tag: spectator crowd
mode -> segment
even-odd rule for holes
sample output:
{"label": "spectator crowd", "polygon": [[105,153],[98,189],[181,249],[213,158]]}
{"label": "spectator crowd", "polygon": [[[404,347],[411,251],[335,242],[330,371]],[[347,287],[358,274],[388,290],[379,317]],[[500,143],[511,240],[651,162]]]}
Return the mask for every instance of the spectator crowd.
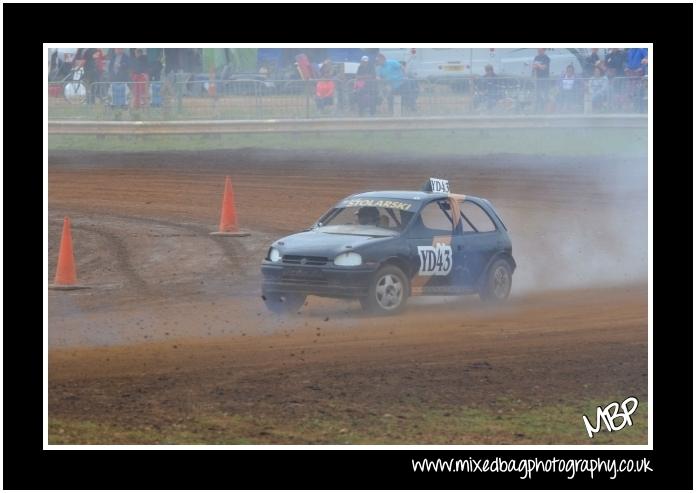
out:
{"label": "spectator crowd", "polygon": [[385,102],[388,114],[394,114],[396,99],[400,101],[398,108],[399,113],[406,112],[415,113],[417,109],[417,99],[419,90],[417,81],[408,78],[406,63],[391,59],[387,59],[381,52],[372,57],[362,56],[353,78],[346,80],[343,74],[336,70],[333,62],[329,58],[319,65],[319,79],[316,84],[316,101],[318,109],[323,112],[329,111],[342,104],[355,107],[360,116],[370,115],[375,116],[378,106]]}
{"label": "spectator crowd", "polygon": [[[586,104],[593,112],[631,110],[641,112],[647,111],[648,50],[644,48],[631,48],[627,49],[611,48],[601,57],[597,48],[592,48],[590,54],[579,61],[581,73],[577,73],[574,64],[567,65],[557,80],[550,77],[551,60],[544,48],[539,48],[531,66],[531,84],[526,84],[534,89],[533,105],[536,113],[567,112],[581,112],[587,109]],[[502,102],[506,101],[508,93],[519,90],[517,83],[523,84],[530,81],[501,77],[496,74],[492,65],[487,65],[483,77],[476,81],[475,107],[493,111]]]}
{"label": "spectator crowd", "polygon": [[80,80],[89,88],[86,95],[87,103],[92,105],[98,97],[103,99],[111,89],[110,102],[112,106],[127,107],[127,92],[129,86],[131,93],[131,106],[136,108],[146,106],[157,106],[159,102],[158,83],[162,78],[165,65],[171,71],[180,65],[181,52],[192,51],[181,49],[143,48],[113,48],[105,50],[98,48],[86,48],[72,49],[56,49],[50,55],[49,82],[58,82],[68,80]]}
{"label": "spectator crowd", "polygon": [[[596,47],[578,63],[578,71],[574,64],[568,64],[558,78],[549,77],[552,60],[543,48],[539,48],[531,64],[529,78],[513,78],[496,74],[493,65],[486,65],[483,76],[470,79],[474,109],[493,112],[511,100],[510,93],[519,94],[524,87],[530,95],[524,102],[537,113],[588,111],[588,104],[593,112],[619,110],[647,111],[648,50],[644,48],[608,49],[602,57]],[[86,101],[91,105],[99,98],[116,107],[160,106],[160,81],[169,74],[200,66],[193,49],[131,48],[56,49],[50,56],[49,81],[81,80],[87,88]],[[350,107],[361,116],[374,116],[382,104],[388,115],[417,113],[420,89],[418,80],[409,78],[407,63],[388,58],[377,50],[361,58],[356,70],[348,78],[342,69],[328,58],[321,64],[312,65],[305,54],[297,55],[295,64],[300,78],[313,84],[316,107],[321,114],[329,114]]]}

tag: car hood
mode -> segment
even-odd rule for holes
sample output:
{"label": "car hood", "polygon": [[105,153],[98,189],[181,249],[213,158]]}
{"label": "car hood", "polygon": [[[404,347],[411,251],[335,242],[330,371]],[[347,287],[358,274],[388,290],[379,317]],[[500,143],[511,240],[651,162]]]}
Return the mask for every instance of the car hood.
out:
{"label": "car hood", "polygon": [[328,227],[294,234],[277,240],[273,245],[279,248],[282,255],[324,256],[332,258],[339,253],[358,250],[361,246],[393,238],[395,234],[386,230],[377,231],[370,235],[363,231],[358,234],[349,234],[333,232]]}

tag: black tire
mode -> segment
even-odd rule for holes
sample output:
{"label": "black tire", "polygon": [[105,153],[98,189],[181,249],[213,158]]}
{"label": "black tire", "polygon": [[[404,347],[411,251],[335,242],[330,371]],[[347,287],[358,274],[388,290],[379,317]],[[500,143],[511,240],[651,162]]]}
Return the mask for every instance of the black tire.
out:
{"label": "black tire", "polygon": [[261,296],[267,308],[272,312],[278,314],[284,314],[293,313],[300,309],[304,304],[306,299],[306,295],[297,293],[265,293]]}
{"label": "black tire", "polygon": [[390,315],[402,312],[405,307],[410,291],[410,284],[408,278],[401,269],[393,265],[387,265],[378,270],[371,282],[368,292],[368,296],[359,300],[364,310],[373,313],[381,315]]}
{"label": "black tire", "polygon": [[508,297],[511,289],[512,279],[512,270],[509,263],[503,259],[498,259],[489,268],[479,292],[480,299],[486,302],[497,303],[505,301]]}

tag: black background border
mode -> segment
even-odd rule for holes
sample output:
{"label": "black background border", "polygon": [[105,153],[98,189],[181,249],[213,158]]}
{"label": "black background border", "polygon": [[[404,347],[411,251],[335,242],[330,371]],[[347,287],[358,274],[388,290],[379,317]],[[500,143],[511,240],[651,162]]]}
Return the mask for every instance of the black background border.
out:
{"label": "black background border", "polygon": [[[670,314],[658,309],[654,327],[654,451],[469,450],[295,450],[99,450],[43,451],[42,321],[25,317],[41,282],[37,247],[27,261],[36,275],[16,270],[22,262],[4,262],[6,299],[4,315],[4,487],[14,489],[301,489],[451,489],[552,488],[691,489],[693,478],[692,342],[691,317],[680,308],[691,307],[693,287],[678,286],[679,278],[657,268],[668,261],[655,249],[654,308],[669,305]],[[300,4],[100,4],[4,4],[4,178],[5,232],[24,231],[41,217],[38,197],[26,197],[24,189],[39,190],[38,146],[40,97],[13,97],[43,93],[43,67],[38,49],[43,42],[118,42],[129,38],[135,43],[177,42],[268,43],[368,42],[377,45],[392,42],[525,42],[531,46],[553,42],[653,42],[658,76],[651,67],[654,90],[654,171],[664,169],[665,180],[655,179],[655,210],[671,209],[682,221],[691,221],[693,139],[692,134],[692,5],[626,4]],[[518,474],[413,473],[410,459],[495,458],[649,458],[654,472],[646,474],[620,474],[615,481],[600,473],[591,481],[586,473],[568,481],[565,474],[536,473],[531,480],[520,480]],[[40,238],[7,236],[5,259],[24,259],[28,244],[40,244]],[[673,253],[688,255],[691,236],[686,232],[669,236]],[[20,92],[16,92],[17,74],[22,74]],[[29,290],[20,285],[32,282]],[[680,282],[689,282],[687,273]]]}

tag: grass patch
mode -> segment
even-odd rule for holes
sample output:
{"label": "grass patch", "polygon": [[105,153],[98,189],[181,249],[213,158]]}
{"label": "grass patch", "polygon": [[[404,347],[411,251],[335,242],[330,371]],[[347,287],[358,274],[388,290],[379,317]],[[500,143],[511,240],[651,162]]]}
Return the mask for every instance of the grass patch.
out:
{"label": "grass patch", "polygon": [[119,426],[114,424],[64,419],[49,419],[49,444],[342,444],[618,444],[647,444],[647,400],[642,400],[632,418],[634,424],[614,433],[603,429],[592,439],[588,437],[582,418],[585,413],[594,424],[596,405],[605,405],[616,399],[608,398],[575,403],[529,406],[519,401],[500,399],[489,408],[452,407],[431,410],[416,406],[400,407],[389,412],[364,411],[338,412],[334,409],[330,414],[298,415],[291,417],[260,413],[243,415],[213,414],[192,417],[166,425]]}
{"label": "grass patch", "polygon": [[195,151],[217,149],[257,148],[288,150],[333,150],[366,153],[406,153],[414,155],[478,155],[503,153],[570,156],[625,155],[647,155],[647,131],[643,129],[499,129],[493,130],[420,131],[342,132],[287,134],[239,134],[172,136],[75,136],[49,135],[48,142],[49,150],[118,151],[127,152],[166,151]]}

